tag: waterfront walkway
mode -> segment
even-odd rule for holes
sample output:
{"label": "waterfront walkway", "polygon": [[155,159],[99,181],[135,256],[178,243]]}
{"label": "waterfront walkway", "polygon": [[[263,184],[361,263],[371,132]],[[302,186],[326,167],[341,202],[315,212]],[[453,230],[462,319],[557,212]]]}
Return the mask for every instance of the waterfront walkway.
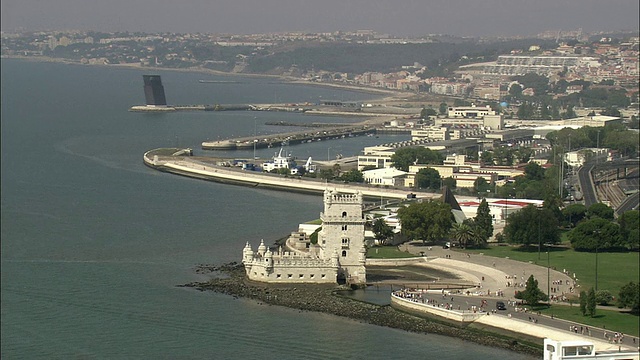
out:
{"label": "waterfront walkway", "polygon": [[[640,344],[638,337],[624,335],[621,341],[614,341],[615,329],[604,329],[589,327],[583,324],[573,322],[531,312],[526,305],[520,305],[514,296],[516,291],[524,290],[524,286],[528,277],[532,275],[537,279],[541,290],[547,293],[547,275],[550,280],[549,288],[557,288],[553,295],[571,294],[574,286],[573,275],[570,271],[563,272],[551,270],[547,273],[547,267],[508,259],[492,257],[479,254],[469,254],[439,247],[425,247],[419,242],[400,245],[400,249],[419,255],[423,253],[428,259],[427,264],[436,268],[455,272],[466,272],[466,278],[480,278],[477,287],[459,293],[453,292],[432,291],[424,292],[418,289],[419,297],[412,302],[424,305],[424,310],[429,312],[430,308],[437,307],[439,312],[444,309],[461,316],[466,313],[483,310],[485,315],[477,318],[474,322],[540,338],[552,337],[556,340],[582,339],[594,342],[598,350],[637,349]],[[503,301],[508,310],[496,311],[496,301]],[[505,286],[509,276],[517,279],[517,286]],[[578,286],[572,293],[580,291]],[[568,306],[564,303],[556,302]]]}

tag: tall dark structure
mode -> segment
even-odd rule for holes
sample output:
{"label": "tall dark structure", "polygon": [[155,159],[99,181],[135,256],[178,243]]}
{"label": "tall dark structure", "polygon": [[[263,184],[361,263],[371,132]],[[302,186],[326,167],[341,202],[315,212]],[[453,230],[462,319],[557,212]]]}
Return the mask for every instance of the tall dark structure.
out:
{"label": "tall dark structure", "polygon": [[146,101],[146,106],[167,106],[165,95],[164,88],[161,81],[161,77],[158,75],[143,75],[144,83],[144,89]]}

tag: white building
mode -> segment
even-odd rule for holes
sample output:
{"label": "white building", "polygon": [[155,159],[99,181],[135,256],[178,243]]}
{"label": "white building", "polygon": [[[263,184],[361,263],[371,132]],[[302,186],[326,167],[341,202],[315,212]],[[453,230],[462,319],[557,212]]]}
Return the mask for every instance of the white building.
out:
{"label": "white building", "polygon": [[587,148],[575,151],[568,152],[564,154],[564,159],[567,164],[573,167],[579,167],[583,165],[587,161],[597,156],[601,158],[609,153],[609,149],[603,148]]}
{"label": "white building", "polygon": [[263,240],[255,253],[248,242],[243,250],[243,262],[247,276],[250,280],[270,283],[339,283],[343,282],[360,285],[366,283],[366,271],[365,267],[366,251],[364,244],[364,227],[365,221],[362,210],[363,200],[362,193],[348,194],[325,190],[324,197],[324,212],[319,215],[322,222],[322,229],[318,232],[317,243],[312,243],[309,237],[300,232],[294,232],[287,241],[287,250],[280,248],[277,252],[273,252],[265,246]]}
{"label": "white building", "polygon": [[367,166],[373,166],[377,168],[382,168],[391,167],[392,163],[391,158],[395,153],[395,149],[391,147],[385,146],[375,146],[371,147],[365,147],[363,154],[358,156],[358,170],[362,171],[363,168]]}
{"label": "white building", "polygon": [[496,115],[495,111],[488,105],[485,107],[477,107],[474,105],[470,106],[458,107],[449,107],[447,115],[450,118],[462,117],[465,118],[479,118],[483,117],[487,115]]}
{"label": "white building", "polygon": [[376,169],[371,170],[363,171],[364,182],[374,185],[386,186],[390,186],[403,185],[403,181],[401,178],[405,176],[406,172],[391,167]]}
{"label": "white building", "polygon": [[412,141],[424,139],[443,140],[450,140],[449,130],[447,127],[437,126],[433,126],[427,127],[421,129],[411,130],[411,137]]}
{"label": "white building", "polygon": [[584,340],[578,340],[558,341],[546,338],[544,340],[544,351],[543,360],[566,360],[570,359],[581,360],[599,359],[608,360],[626,359],[631,360],[638,360],[640,355],[638,351],[625,350],[621,349],[605,351],[596,351],[595,344],[592,342]]}

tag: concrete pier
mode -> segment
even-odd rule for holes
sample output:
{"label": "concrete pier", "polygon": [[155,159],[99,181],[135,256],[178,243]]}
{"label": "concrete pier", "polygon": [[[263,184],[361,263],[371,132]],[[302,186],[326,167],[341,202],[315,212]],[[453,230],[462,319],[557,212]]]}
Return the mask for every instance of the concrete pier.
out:
{"label": "concrete pier", "polygon": [[145,165],[158,170],[184,176],[230,184],[259,187],[298,192],[302,193],[321,194],[328,188],[335,189],[341,192],[354,194],[359,191],[367,198],[378,199],[406,199],[408,194],[412,192],[416,194],[418,198],[439,198],[442,194],[411,191],[400,189],[393,189],[363,184],[350,184],[326,182],[320,179],[306,179],[298,177],[285,177],[280,175],[250,171],[234,168],[218,166],[210,162],[188,156],[168,156],[160,149],[145,152],[143,159]]}
{"label": "concrete pier", "polygon": [[284,143],[291,145],[324,140],[332,138],[350,137],[376,133],[375,127],[366,125],[360,125],[358,126],[344,126],[312,131],[307,130],[303,131],[256,137],[246,137],[213,141],[204,141],[201,146],[203,150],[221,150],[244,149],[253,148],[254,144],[258,148],[277,147]]}

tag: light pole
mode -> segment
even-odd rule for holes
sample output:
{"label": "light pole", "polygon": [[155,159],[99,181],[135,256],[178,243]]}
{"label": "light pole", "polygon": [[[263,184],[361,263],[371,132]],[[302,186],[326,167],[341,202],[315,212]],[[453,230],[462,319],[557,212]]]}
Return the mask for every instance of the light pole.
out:
{"label": "light pole", "polygon": [[549,297],[549,305],[551,300],[550,293],[550,247],[548,242],[547,245],[547,281],[548,289],[547,293]]}
{"label": "light pole", "polygon": [[542,211],[542,209],[538,209],[538,214],[537,212],[538,218],[538,243],[539,241],[538,248],[538,260],[540,260],[541,250],[541,216],[540,211]]}
{"label": "light pole", "polygon": [[331,150],[330,146],[327,150],[327,162],[331,161],[330,160],[330,148]]}
{"label": "light pole", "polygon": [[258,141],[259,140],[255,139],[253,141],[253,158],[254,160],[257,159],[256,156],[256,145]]}
{"label": "light pole", "polygon": [[593,234],[597,234],[596,244],[595,249],[595,291],[599,290],[598,289],[598,252],[600,237],[600,230],[594,230]]}

